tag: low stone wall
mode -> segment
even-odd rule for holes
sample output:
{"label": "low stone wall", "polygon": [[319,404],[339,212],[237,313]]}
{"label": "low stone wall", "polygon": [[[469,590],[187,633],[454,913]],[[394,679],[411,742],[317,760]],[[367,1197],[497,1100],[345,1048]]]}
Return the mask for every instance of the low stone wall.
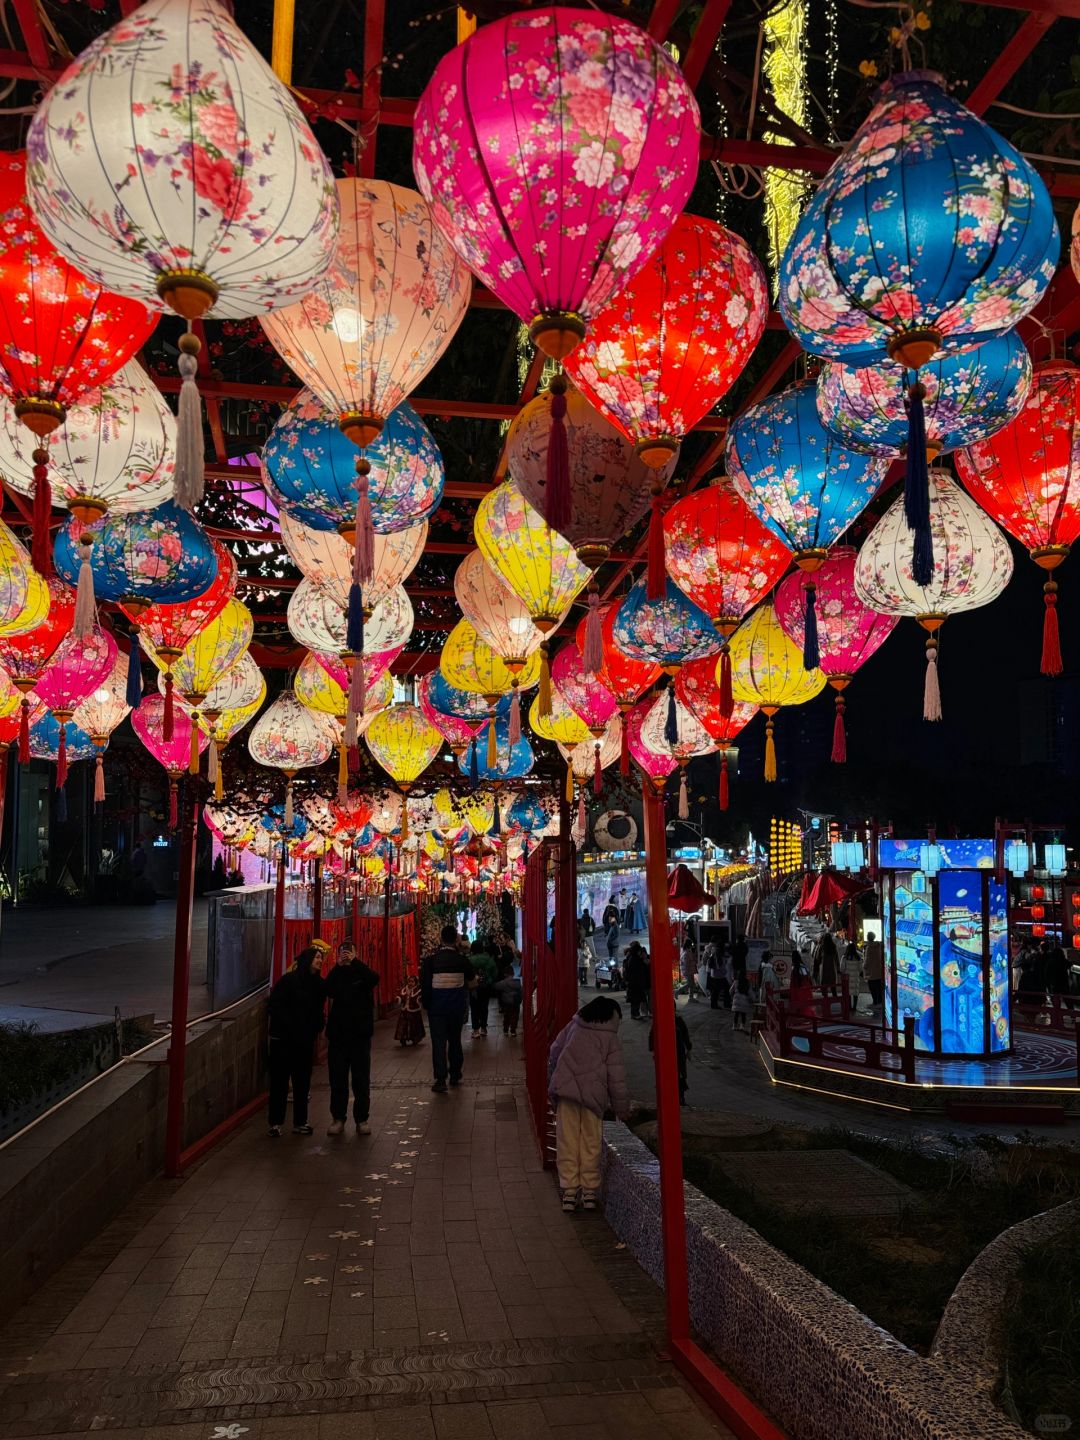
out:
{"label": "low stone wall", "polygon": [[[764,1407],[793,1440],[1024,1440],[1025,1433],[973,1389],[967,1377],[952,1366],[916,1355],[743,1223],[687,1183],[685,1194],[691,1317],[694,1328],[733,1377]],[[604,1210],[608,1222],[657,1284],[663,1283],[659,1174],[657,1158],[624,1125],[605,1126]]]}
{"label": "low stone wall", "polygon": [[[98,1082],[0,1149],[0,1235],[4,1239],[0,1277],[0,1322],[9,1317],[43,1282],[113,1218],[144,1182],[160,1171],[163,1161],[168,1072],[165,1062],[167,1038],[138,1058],[113,1067]],[[183,1144],[191,1145],[265,1088],[265,997],[260,995],[233,1009],[229,1015],[192,1028],[188,1033]]]}

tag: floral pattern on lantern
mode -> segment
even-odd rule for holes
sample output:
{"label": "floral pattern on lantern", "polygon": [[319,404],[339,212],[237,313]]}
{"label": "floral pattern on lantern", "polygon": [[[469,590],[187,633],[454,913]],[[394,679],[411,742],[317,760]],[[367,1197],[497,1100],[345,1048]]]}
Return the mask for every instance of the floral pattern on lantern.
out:
{"label": "floral pattern on lantern", "polygon": [[[931,458],[988,437],[1015,418],[1023,406],[1031,386],[1032,367],[1028,351],[1015,331],[969,350],[944,355],[920,368],[919,379],[925,391],[923,405],[927,452]],[[817,405],[822,422],[846,447],[892,457],[907,449],[909,416],[905,368],[890,361],[862,368],[833,362],[825,365],[817,381]]]}
{"label": "floral pattern on lantern", "polygon": [[540,666],[540,656],[532,654],[519,670],[513,671],[495,651],[480,638],[474,626],[464,618],[455,625],[442,649],[439,668],[444,679],[452,686],[460,690],[494,698],[517,689],[528,690],[538,682]]}
{"label": "floral pattern on lantern", "polygon": [[100,743],[74,719],[64,721],[47,711],[43,711],[34,719],[30,729],[29,745],[32,758],[59,762],[62,751],[68,764],[98,756],[102,747],[107,744],[107,736]]}
{"label": "floral pattern on lantern", "polygon": [[0,520],[0,635],[14,635],[33,630],[44,622],[49,612],[50,592],[47,582],[34,570],[29,553],[9,528]]}
{"label": "floral pattern on lantern", "polygon": [[589,725],[571,706],[561,693],[555,690],[551,698],[550,714],[541,714],[538,696],[530,705],[528,717],[530,727],[538,737],[562,745],[573,746],[590,739],[591,733]]}
{"label": "floral pattern on lantern", "polygon": [[945,92],[939,76],[918,71],[894,76],[878,89],[873,108],[804,211],[781,265],[778,302],[786,324],[808,352],[863,364],[886,358],[890,346],[917,332],[929,332],[928,349],[962,349],[1010,329],[1034,307],[1053,276],[1061,243],[1046,187],[1027,160],[996,132]]}
{"label": "floral pattern on lantern", "polygon": [[161,695],[146,695],[131,715],[132,727],[141,742],[167,772],[169,779],[169,823],[174,829],[178,821],[178,780],[189,766],[193,744],[200,755],[209,743],[209,738],[186,712],[180,711],[167,719],[166,701]]}
{"label": "floral pattern on lantern", "polygon": [[781,627],[773,604],[767,602],[750,615],[734,634],[730,643],[731,681],[734,698],[738,701],[759,705],[766,715],[766,744],[764,778],[768,783],[777,780],[777,766],[774,736],[774,716],[780,708],[805,703],[824,690],[826,679],[820,669],[806,670],[802,655]]}
{"label": "floral pattern on lantern", "polygon": [[217,555],[207,532],[187,511],[168,501],[152,509],[106,516],[89,527],[73,517],[58,531],[54,551],[57,573],[72,586],[77,584],[81,560],[79,549],[83,536],[92,536],[90,562],[97,601],[124,601],[130,610],[159,601],[175,605],[203,594],[217,576]]}
{"label": "floral pattern on lantern", "polygon": [[652,697],[646,697],[636,703],[623,718],[627,734],[628,753],[636,762],[645,776],[656,789],[662,789],[668,777],[677,767],[677,762],[669,747],[661,751],[654,750],[645,743],[642,734],[643,724],[653,705]]}
{"label": "floral pattern on lantern", "polygon": [[336,742],[337,727],[331,718],[312,711],[300,703],[293,691],[285,690],[268,708],[253,727],[248,744],[249,752],[257,764],[278,769],[290,774],[304,768],[317,768],[329,757]]}
{"label": "floral pattern on lantern", "polygon": [[729,483],[719,483],[684,496],[669,509],[664,518],[665,553],[668,568],[675,582],[709,615],[719,632],[730,635],[744,616],[767,594],[789,565],[792,552],[770,531]]}
{"label": "floral pattern on lantern", "polygon": [[543,634],[533,624],[525,604],[490,565],[478,549],[464,557],[455,574],[454,591],[459,607],[482,641],[492,649],[511,670],[518,671],[543,642]]}
{"label": "floral pattern on lantern", "polygon": [[661,754],[668,753],[680,764],[694,757],[712,753],[716,747],[712,737],[690,708],[683,704],[676,693],[676,708],[678,740],[674,742],[667,740],[665,733],[668,723],[669,697],[666,693],[659,695],[648,709],[641,723],[640,741],[648,749]]}
{"label": "floral pattern on lantern", "polygon": [[606,769],[619,758],[622,746],[622,721],[616,714],[598,739],[591,737],[587,740],[571,746],[559,742],[560,752],[569,765],[575,780],[583,784],[594,779],[597,763],[601,770]]}
{"label": "floral pattern on lantern", "polygon": [[63,640],[71,631],[74,619],[75,599],[73,591],[54,576],[45,584],[49,602],[45,616],[38,625],[25,632],[0,631],[0,664],[17,687],[25,693],[34,688],[35,683]]}
{"label": "floral pattern on lantern", "polygon": [[[296,674],[295,693],[298,699],[309,708],[345,722],[349,701],[347,672],[338,675],[330,674],[315,654],[309,654],[302,662]],[[392,705],[394,690],[392,678],[386,673],[365,687],[365,697],[362,712],[357,715],[357,734],[363,734],[374,715]]]}
{"label": "floral pattern on lantern", "polygon": [[364,736],[366,745],[374,759],[399,786],[406,790],[422,774],[437,756],[443,742],[440,732],[429,723],[417,706],[409,704],[396,704],[374,717]]}
{"label": "floral pattern on lantern", "polygon": [[[127,656],[117,656],[110,671],[94,689],[76,707],[72,716],[73,725],[83,731],[99,744],[103,744],[131,710],[126,698],[127,676]],[[69,731],[68,741],[70,746],[71,735]]]}
{"label": "floral pattern on lantern", "polygon": [[[317,651],[348,655],[346,613],[332,598],[306,577],[300,581],[290,598],[287,613],[289,631],[302,646]],[[397,585],[377,602],[364,624],[365,655],[401,650],[412,633],[414,624],[414,610],[403,585]]]}
{"label": "floral pattern on lantern", "polygon": [[604,733],[611,719],[617,714],[618,708],[615,698],[597,677],[585,671],[581,652],[576,641],[570,641],[559,652],[552,664],[551,675],[553,685],[563,699],[582,720],[592,735],[597,738]]}
{"label": "floral pattern on lantern", "polygon": [[217,614],[188,643],[179,657],[160,656],[144,641],[144,648],[163,672],[171,671],[174,683],[186,702],[196,708],[200,707],[206,695],[238,661],[250,645],[254,631],[253,617],[247,607],[232,596]]}
{"label": "floral pattern on lantern", "polygon": [[368,444],[393,410],[411,393],[443,353],[464,317],[471,296],[471,278],[436,224],[426,200],[414,191],[382,180],[351,178],[337,181],[342,225],[329,271],[303,300],[262,317],[262,324],[276,350],[305,384],[338,419],[345,433],[358,444]]}
{"label": "floral pattern on lantern", "polygon": [[433,691],[436,679],[442,679],[433,672],[421,677],[418,686],[418,704],[426,720],[438,730],[455,755],[463,753],[482,726],[487,714],[487,706],[483,706],[481,713],[475,720],[467,720],[440,710],[434,702]]}
{"label": "floral pattern on lantern", "polygon": [[[313,530],[282,511],[280,518],[282,543],[302,574],[324,591],[343,611],[347,611],[353,572],[353,549],[347,540],[335,532]],[[363,584],[364,609],[370,610],[410,575],[422,556],[429,525],[425,522],[391,534],[374,536],[374,571],[372,579]]]}
{"label": "floral pattern on lantern", "polygon": [[580,562],[571,543],[549,526],[540,513],[528,504],[517,484],[507,481],[487,493],[478,505],[474,520],[474,534],[481,554],[525,605],[536,626],[546,632],[556,627],[590,578],[590,570]]}
{"label": "floral pattern on lantern", "polygon": [[729,747],[739,734],[758,712],[758,703],[736,700],[730,716],[724,716],[721,705],[721,693],[716,677],[717,666],[714,657],[708,656],[691,662],[681,668],[674,682],[677,701],[688,710],[706,731],[720,749]]}
{"label": "floral pattern on lantern", "polygon": [[[349,534],[355,525],[357,498],[356,446],[343,434],[336,417],[308,390],[303,390],[281,414],[263,449],[263,479],[275,500],[304,524],[318,530],[337,529]],[[374,531],[385,534],[408,528],[430,517],[441,503],[445,478],[441,452],[426,425],[406,401],[388,413],[382,431],[364,450],[370,469],[367,484]]]}
{"label": "floral pattern on lantern", "polygon": [[635,583],[620,606],[612,628],[612,636],[616,648],[631,659],[654,663],[670,673],[691,660],[720,651],[723,641],[706,614],[668,578],[664,598],[657,601],[648,600],[645,579]]}
{"label": "floral pattern on lantern", "polygon": [[691,90],[671,57],[643,31],[626,20],[584,10],[552,8],[513,14],[485,25],[441,59],[418,104],[415,117],[414,170],[419,188],[432,204],[436,221],[472,271],[527,324],[549,353],[567,353],[559,336],[578,334],[652,254],[689,198],[699,165],[699,115]]}
{"label": "floral pattern on lantern", "polygon": [[331,262],[338,229],[338,204],[330,168],[296,102],[218,0],[150,0],[90,43],[48,92],[32,122],[28,142],[27,185],[34,212],[49,237],[79,268],[113,290],[153,302],[161,295],[182,314],[238,317],[256,314],[307,292]]}
{"label": "floral pattern on lantern", "polygon": [[[622,710],[628,708],[644,691],[652,686],[662,673],[660,665],[651,661],[641,661],[623,653],[615,643],[614,628],[621,607],[614,603],[608,603],[601,612],[601,629],[603,662],[596,677],[614,697]],[[588,616],[578,624],[575,638],[579,649],[584,655],[587,637]]]}
{"label": "floral pattern on lantern", "polygon": [[[521,779],[532,771],[535,760],[533,749],[528,739],[523,736],[511,745],[509,719],[497,713],[495,719],[486,721],[477,737],[476,767],[479,782]],[[463,775],[472,776],[472,755],[462,753],[457,760],[458,770]],[[493,726],[494,763],[492,763],[492,743],[487,737]]]}
{"label": "floral pattern on lantern", "polygon": [[57,717],[70,718],[76,707],[107,679],[117,659],[117,648],[111,636],[96,625],[88,636],[82,639],[70,633],[61,642],[34,685],[34,693]]}

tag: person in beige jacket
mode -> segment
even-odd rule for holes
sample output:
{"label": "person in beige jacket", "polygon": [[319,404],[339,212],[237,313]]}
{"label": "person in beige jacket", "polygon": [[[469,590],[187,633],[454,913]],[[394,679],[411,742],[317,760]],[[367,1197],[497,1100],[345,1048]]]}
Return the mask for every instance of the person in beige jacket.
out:
{"label": "person in beige jacket", "polygon": [[557,1165],[563,1210],[571,1213],[579,1207],[591,1211],[597,1208],[600,1179],[603,1117],[609,1109],[624,1119],[629,1109],[625,1065],[618,1033],[622,1010],[614,1000],[601,995],[584,1006],[555,1039],[549,1055],[549,1096],[556,1108],[556,1135]]}

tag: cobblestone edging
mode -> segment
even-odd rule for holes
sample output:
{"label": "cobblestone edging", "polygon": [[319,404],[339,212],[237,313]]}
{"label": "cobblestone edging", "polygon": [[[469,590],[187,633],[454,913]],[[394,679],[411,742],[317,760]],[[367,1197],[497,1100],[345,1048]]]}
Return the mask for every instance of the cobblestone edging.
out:
{"label": "cobblestone edging", "polygon": [[[756,1232],[687,1183],[685,1193],[692,1323],[723,1364],[769,1411],[794,1440],[1022,1440],[1026,1433],[994,1407],[955,1363],[916,1355],[802,1268],[766,1243]],[[658,1161],[645,1145],[623,1125],[605,1126],[604,1210],[608,1222],[657,1284],[663,1280]]]}
{"label": "cobblestone edging", "polygon": [[943,1365],[966,1374],[974,1388],[986,1394],[996,1389],[1002,1377],[1003,1323],[1022,1256],[1030,1246],[1052,1238],[1080,1217],[1080,1200],[1074,1200],[1015,1224],[992,1241],[965,1271],[947,1305],[932,1346],[932,1356]]}

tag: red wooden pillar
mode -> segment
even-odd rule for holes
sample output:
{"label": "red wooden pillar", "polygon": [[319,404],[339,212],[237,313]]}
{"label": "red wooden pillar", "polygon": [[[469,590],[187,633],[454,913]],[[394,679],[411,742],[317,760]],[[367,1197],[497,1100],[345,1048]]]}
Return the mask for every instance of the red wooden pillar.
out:
{"label": "red wooden pillar", "polygon": [[316,857],[313,861],[313,918],[312,935],[314,939],[322,939],[323,917],[323,862],[322,857]]}
{"label": "red wooden pillar", "polygon": [[555,889],[555,919],[553,952],[555,957],[557,1009],[562,1024],[568,1023],[578,1007],[577,972],[577,923],[576,854],[571,833],[572,809],[563,792],[560,797],[560,817],[558,867]]}
{"label": "red wooden pillar", "polygon": [[195,843],[199,806],[192,795],[185,796],[180,831],[180,853],[176,907],[173,988],[170,1040],[167,1054],[168,1087],[164,1169],[167,1178],[178,1178],[181,1173],[181,1153],[183,1140],[184,1090],[191,951],[191,933],[195,864]]}
{"label": "red wooden pillar", "polygon": [[282,841],[278,859],[274,911],[273,955],[271,975],[271,985],[281,978],[285,969],[285,906],[287,849],[284,841]]}
{"label": "red wooden pillar", "polygon": [[354,877],[352,881],[352,929],[351,936],[352,942],[356,947],[359,955],[360,949],[360,892],[359,879]]}

